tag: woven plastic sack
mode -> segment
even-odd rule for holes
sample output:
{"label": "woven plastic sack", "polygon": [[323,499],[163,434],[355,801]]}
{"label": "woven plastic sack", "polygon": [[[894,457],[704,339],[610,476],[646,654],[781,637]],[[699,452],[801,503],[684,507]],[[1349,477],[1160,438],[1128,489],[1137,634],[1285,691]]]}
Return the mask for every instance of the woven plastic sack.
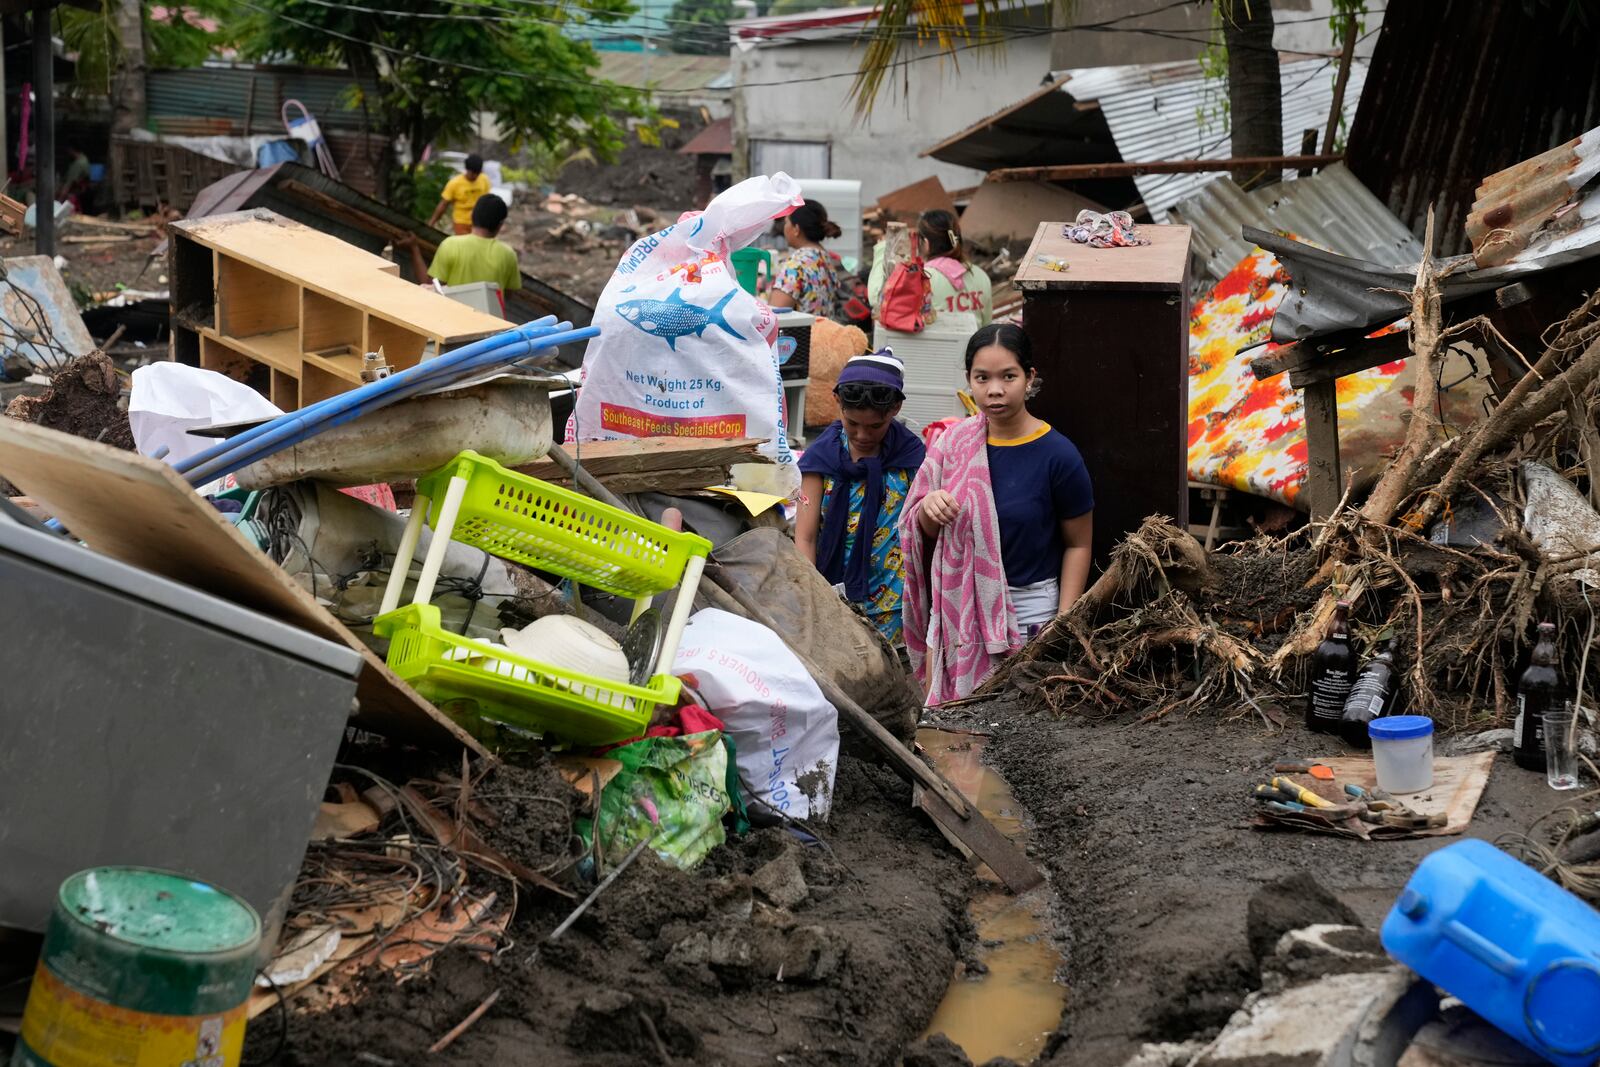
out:
{"label": "woven plastic sack", "polygon": [[790,497],[799,489],[798,465],[789,443],[776,351],[777,321],[770,307],[740,287],[729,258],[802,203],[799,184],[781,173],[748,179],[719,195],[701,214],[687,214],[676,224],[639,240],[626,252],[601,296],[592,323],[602,331],[585,350],[581,388],[565,440],[589,441],[639,437],[752,437],[766,440],[761,449],[773,463],[736,465],[733,479],[740,488]]}

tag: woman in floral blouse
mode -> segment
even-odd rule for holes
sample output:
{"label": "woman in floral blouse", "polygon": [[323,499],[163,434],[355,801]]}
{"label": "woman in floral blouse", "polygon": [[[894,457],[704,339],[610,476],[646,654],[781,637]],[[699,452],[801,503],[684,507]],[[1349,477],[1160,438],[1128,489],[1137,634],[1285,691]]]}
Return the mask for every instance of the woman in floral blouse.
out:
{"label": "woman in floral blouse", "polygon": [[840,236],[841,231],[838,225],[828,220],[826,210],[818,201],[808,199],[784,221],[784,236],[790,250],[777,270],[767,301],[775,308],[792,308],[801,312],[827,318],[833,318],[841,301],[841,287],[837,277],[844,267],[837,256],[821,247],[821,240]]}

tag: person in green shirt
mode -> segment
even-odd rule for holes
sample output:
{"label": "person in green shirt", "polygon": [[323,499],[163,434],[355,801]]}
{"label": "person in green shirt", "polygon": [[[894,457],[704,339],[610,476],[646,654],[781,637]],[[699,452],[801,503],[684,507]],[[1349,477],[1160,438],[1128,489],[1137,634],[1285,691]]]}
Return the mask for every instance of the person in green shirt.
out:
{"label": "person in green shirt", "polygon": [[464,285],[476,282],[491,282],[499,285],[502,311],[504,313],[504,292],[521,289],[521,273],[516,254],[510,246],[496,239],[507,217],[508,209],[504,201],[494,194],[485,194],[473,206],[471,233],[447,237],[439,244],[431,264],[425,266],[420,247],[414,237],[403,242],[412,252],[414,272],[422,284],[429,285],[435,281],[446,286]]}

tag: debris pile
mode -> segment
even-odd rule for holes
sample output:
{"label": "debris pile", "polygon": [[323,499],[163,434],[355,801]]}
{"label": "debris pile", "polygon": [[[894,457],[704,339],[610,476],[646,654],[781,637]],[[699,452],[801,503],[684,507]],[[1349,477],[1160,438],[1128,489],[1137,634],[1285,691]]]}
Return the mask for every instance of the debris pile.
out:
{"label": "debris pile", "polygon": [[1112,563],[1069,614],[1056,621],[982,690],[992,694],[1014,683],[1054,711],[1101,716],[1134,709],[1148,722],[1179,708],[1223,707],[1271,718],[1260,698],[1298,691],[1306,659],[1323,638],[1338,599],[1353,601],[1357,642],[1365,652],[1397,636],[1396,656],[1410,708],[1454,727],[1509,726],[1515,704],[1507,679],[1526,654],[1535,621],[1553,619],[1565,635],[1569,674],[1588,692],[1596,691],[1595,672],[1585,670],[1596,627],[1594,558],[1600,551],[1600,521],[1593,508],[1600,486],[1591,476],[1600,461],[1600,294],[1589,297],[1548,330],[1545,350],[1501,396],[1492,413],[1464,432],[1446,438],[1434,412],[1435,364],[1454,337],[1483,326],[1477,320],[1442,329],[1436,276],[1425,262],[1414,289],[1410,350],[1422,369],[1407,438],[1363,502],[1346,498],[1336,515],[1291,534],[1229,545],[1207,559],[1189,535],[1156,516],[1118,548]]}

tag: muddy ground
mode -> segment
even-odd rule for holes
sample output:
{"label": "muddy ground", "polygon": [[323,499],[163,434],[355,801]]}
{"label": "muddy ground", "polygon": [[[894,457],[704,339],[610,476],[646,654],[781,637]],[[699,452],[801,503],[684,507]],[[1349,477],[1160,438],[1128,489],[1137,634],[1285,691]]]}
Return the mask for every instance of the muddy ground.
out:
{"label": "muddy ground", "polygon": [[[1269,731],[1258,718],[1228,720],[1213,711],[1139,726],[1126,721],[1100,725],[1021,714],[996,702],[966,719],[966,725],[993,731],[986,752],[1030,814],[1034,858],[1046,868],[1057,895],[1056,915],[1067,961],[1068,1008],[1061,1029],[1040,1062],[1051,1067],[1115,1067],[1144,1041],[1177,1040],[1216,1030],[1259,981],[1247,938],[1246,909],[1250,896],[1267,883],[1307,871],[1375,928],[1421,857],[1460,838],[1370,842],[1249,827],[1247,794],[1277,759],[1349,755],[1339,740],[1309,733],[1286,705],[1287,729]],[[1542,776],[1518,768],[1504,755],[1498,759],[1469,834],[1492,841],[1501,834],[1526,830],[1535,817],[1564,802],[1546,788]]]}
{"label": "muddy ground", "polygon": [[[246,1062],[294,1065],[406,1064],[418,1062],[513,1065],[628,1065],[672,1060],[705,1064],[891,1064],[930,1017],[970,936],[964,910],[972,880],[964,865],[927,823],[909,810],[909,788],[891,773],[846,757],[838,774],[834,816],[822,831],[827,848],[802,848],[782,829],[759,830],[732,842],[692,873],[679,872],[645,853],[559,942],[540,944],[573,907],[569,901],[533,899],[511,928],[517,944],[494,964],[455,950],[441,955],[431,973],[399,986],[384,978],[366,983],[358,1002],[320,1011],[315,1001],[294,1002],[281,1048],[276,1048],[285,1016],[269,1012],[250,1026]],[[751,892],[750,875],[787,856],[796,861],[805,885],[803,899],[779,910],[763,891]],[[427,1058],[424,1051],[497,988],[499,1001],[445,1053]]]}

